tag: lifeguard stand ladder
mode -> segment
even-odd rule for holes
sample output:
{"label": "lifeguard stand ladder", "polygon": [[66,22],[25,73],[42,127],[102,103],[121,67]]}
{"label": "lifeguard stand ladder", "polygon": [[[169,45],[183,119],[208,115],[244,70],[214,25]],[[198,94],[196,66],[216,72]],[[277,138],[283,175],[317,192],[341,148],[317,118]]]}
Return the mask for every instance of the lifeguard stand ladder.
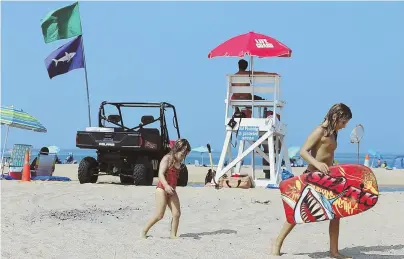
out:
{"label": "lifeguard stand ladder", "polygon": [[[227,95],[225,101],[226,106],[225,111],[225,124],[226,130],[225,139],[215,177],[216,182],[225,174],[230,170],[232,175],[234,174],[234,167],[239,175],[241,167],[241,161],[252,152],[251,173],[255,186],[265,186],[271,184],[278,186],[281,179],[282,161],[284,161],[284,165],[290,173],[291,169],[286,142],[286,137],[287,127],[282,121],[282,113],[285,102],[280,99],[280,77],[277,73],[263,75],[261,74],[252,76],[246,75],[227,75]],[[269,179],[265,178],[258,179],[256,176],[255,159],[256,153],[269,162],[269,166],[263,166],[263,170],[270,170]],[[236,125],[233,129],[228,124],[232,118],[235,107],[239,107],[240,111],[244,107],[250,107],[252,112],[251,118],[234,118]],[[261,95],[272,95],[272,98],[264,96],[265,100],[236,100],[232,100],[231,97],[233,93],[251,93],[253,98],[254,94]],[[237,157],[232,161],[232,155],[231,146],[237,131],[239,129],[237,140],[239,144]],[[264,108],[273,112],[272,116],[264,115]],[[260,147],[264,145],[268,145],[266,154]],[[250,84],[250,86],[233,86],[233,84]],[[228,160],[228,164],[224,167],[225,160]],[[280,120],[276,117],[280,115]],[[247,143],[249,147],[245,149]]]}

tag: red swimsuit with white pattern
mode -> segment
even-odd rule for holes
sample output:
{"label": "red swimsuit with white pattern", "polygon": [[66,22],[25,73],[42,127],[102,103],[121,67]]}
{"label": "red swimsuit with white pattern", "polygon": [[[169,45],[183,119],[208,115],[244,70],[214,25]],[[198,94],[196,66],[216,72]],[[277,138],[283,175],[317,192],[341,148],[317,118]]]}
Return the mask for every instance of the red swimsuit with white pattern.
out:
{"label": "red swimsuit with white pattern", "polygon": [[[166,171],[165,176],[167,182],[175,191],[175,189],[177,185],[178,175],[179,177],[179,170],[181,170],[174,167],[171,167]],[[160,188],[164,190],[164,187],[160,180],[159,180],[156,188]]]}

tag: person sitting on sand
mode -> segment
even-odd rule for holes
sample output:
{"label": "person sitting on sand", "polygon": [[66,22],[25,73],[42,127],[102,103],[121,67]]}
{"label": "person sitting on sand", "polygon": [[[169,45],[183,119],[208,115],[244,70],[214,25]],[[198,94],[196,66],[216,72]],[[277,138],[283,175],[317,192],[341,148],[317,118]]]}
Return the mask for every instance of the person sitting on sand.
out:
{"label": "person sitting on sand", "polygon": [[387,162],[385,161],[384,160],[381,166],[382,168],[386,168],[387,166]]}
{"label": "person sitting on sand", "polygon": [[67,157],[66,158],[64,162],[66,164],[72,164],[74,163],[74,159],[73,154],[72,152],[69,152]]}
{"label": "person sitting on sand", "polygon": [[[31,177],[35,177],[36,176],[36,172],[35,171],[38,165],[37,162],[37,160],[39,156],[38,156],[36,157],[35,157],[30,166],[31,176]],[[40,150],[39,155],[49,155],[49,151],[48,147],[42,147]],[[55,164],[53,164],[52,170],[52,174],[54,172],[55,168]]]}
{"label": "person sitting on sand", "polygon": [[[334,158],[334,153],[337,146],[337,132],[345,127],[352,117],[351,109],[343,103],[339,103],[334,105],[330,108],[321,125],[317,126],[310,135],[309,135],[301,149],[300,154],[303,159],[308,162],[308,166],[304,173],[308,173],[313,171],[318,170],[325,174],[329,174],[329,166],[331,166]],[[340,220],[338,219],[331,219],[329,225],[330,247],[330,256],[333,258],[350,258],[339,253],[338,244]],[[272,245],[272,255],[280,255],[280,251],[284,240],[293,228],[296,225],[285,222],[278,237]]]}
{"label": "person sitting on sand", "polygon": [[179,223],[180,213],[180,203],[178,195],[176,192],[176,188],[177,182],[181,168],[181,163],[186,157],[190,153],[191,149],[189,142],[185,139],[178,139],[169,153],[163,157],[160,163],[159,171],[158,175],[159,179],[155,192],[157,209],[156,214],[147,224],[141,235],[143,238],[147,238],[147,234],[151,227],[163,218],[167,205],[170,209],[172,214],[171,229],[171,238],[176,238]]}

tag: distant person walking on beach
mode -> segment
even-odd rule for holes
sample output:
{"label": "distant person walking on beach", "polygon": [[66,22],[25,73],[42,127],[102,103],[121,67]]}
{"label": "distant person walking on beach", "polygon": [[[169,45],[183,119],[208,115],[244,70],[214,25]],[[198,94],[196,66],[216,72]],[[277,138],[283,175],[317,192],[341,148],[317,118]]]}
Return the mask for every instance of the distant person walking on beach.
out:
{"label": "distant person walking on beach", "polygon": [[[352,117],[351,109],[343,103],[339,103],[332,106],[326,115],[323,122],[313,130],[302,147],[300,153],[301,157],[309,164],[304,173],[308,173],[317,170],[327,174],[330,171],[328,167],[332,165],[337,144],[337,132],[345,127]],[[331,219],[329,225],[330,247],[330,256],[333,258],[351,258],[340,254],[338,249],[339,227],[340,223],[339,219]],[[272,245],[272,255],[280,255],[280,251],[284,240],[293,228],[296,225],[285,222],[278,237]]]}
{"label": "distant person walking on beach", "polygon": [[180,203],[179,198],[176,192],[176,188],[177,182],[181,168],[181,163],[189,153],[191,150],[189,142],[185,139],[178,139],[175,143],[172,149],[168,154],[164,156],[160,163],[159,172],[158,176],[159,180],[157,184],[155,196],[156,198],[156,204],[157,212],[155,216],[149,221],[141,234],[143,238],[146,238],[148,232],[151,227],[163,218],[167,205],[170,209],[172,214],[171,231],[171,238],[177,238],[177,233],[181,211],[180,210]]}

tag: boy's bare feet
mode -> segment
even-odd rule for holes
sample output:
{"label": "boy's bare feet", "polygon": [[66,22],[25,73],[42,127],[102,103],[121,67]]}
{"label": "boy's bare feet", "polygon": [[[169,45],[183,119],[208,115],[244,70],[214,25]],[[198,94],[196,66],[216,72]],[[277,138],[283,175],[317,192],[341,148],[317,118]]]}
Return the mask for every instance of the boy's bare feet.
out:
{"label": "boy's bare feet", "polygon": [[352,259],[353,257],[346,256],[342,254],[338,253],[340,252],[335,253],[331,253],[330,251],[330,256],[331,258],[344,259]]}
{"label": "boy's bare feet", "polygon": [[278,256],[282,255],[280,254],[281,244],[279,244],[275,241],[273,241],[271,251],[271,255]]}

